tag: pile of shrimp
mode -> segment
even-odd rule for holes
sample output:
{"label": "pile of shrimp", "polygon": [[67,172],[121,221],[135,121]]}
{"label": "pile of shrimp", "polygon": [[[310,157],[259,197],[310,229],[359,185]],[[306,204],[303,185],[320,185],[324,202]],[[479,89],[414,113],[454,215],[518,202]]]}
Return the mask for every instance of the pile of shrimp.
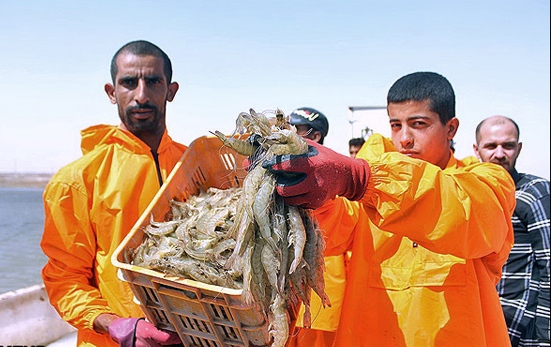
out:
{"label": "pile of shrimp", "polygon": [[270,120],[267,116],[250,109],[249,113],[241,112],[236,121],[236,128],[230,136],[226,136],[220,131],[213,132],[225,145],[250,158],[248,173],[243,182],[243,189],[233,223],[229,230],[229,236],[237,241],[233,252],[224,265],[225,269],[235,269],[237,263],[242,264],[243,288],[243,297],[245,302],[254,305],[267,314],[270,324],[270,335],[274,338],[273,347],[285,346],[289,336],[289,317],[286,306],[293,300],[292,292],[301,300],[305,308],[303,320],[305,328],[311,325],[310,301],[311,289],[320,297],[324,305],[330,305],[329,299],[325,293],[323,250],[325,246],[324,239],[311,210],[303,209],[285,204],[275,190],[276,179],[271,173],[262,167],[261,163],[275,155],[299,155],[308,152],[308,144],[288,122],[287,118],[280,109],[275,112],[275,119]]}
{"label": "pile of shrimp", "polygon": [[238,289],[242,289],[242,270],[236,267],[229,269],[224,268],[228,258],[232,254],[236,244],[235,240],[227,235],[234,220],[242,188],[231,188],[223,190],[210,187],[206,192],[202,192],[198,195],[192,196],[185,202],[170,200],[171,216],[170,220],[159,222],[154,220],[152,215],[150,222],[144,229],[145,236],[143,242],[133,251],[131,263],[134,265],[155,270],[174,275],[224,287]]}

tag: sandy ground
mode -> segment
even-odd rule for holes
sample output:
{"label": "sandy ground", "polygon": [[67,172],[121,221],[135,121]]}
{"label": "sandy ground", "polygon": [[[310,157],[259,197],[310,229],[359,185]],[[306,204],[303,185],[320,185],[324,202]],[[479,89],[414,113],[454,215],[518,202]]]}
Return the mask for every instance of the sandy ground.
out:
{"label": "sandy ground", "polygon": [[52,174],[42,173],[0,173],[0,188],[11,187],[17,187],[40,188],[44,188],[52,176]]}

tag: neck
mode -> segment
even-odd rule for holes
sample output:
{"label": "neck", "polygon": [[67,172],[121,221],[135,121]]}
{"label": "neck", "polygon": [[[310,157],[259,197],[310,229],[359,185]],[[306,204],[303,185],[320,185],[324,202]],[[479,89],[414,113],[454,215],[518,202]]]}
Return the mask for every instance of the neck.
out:
{"label": "neck", "polygon": [[150,147],[152,151],[156,153],[159,147],[164,131],[157,134],[152,134],[148,133],[142,134],[137,134],[135,135],[139,138]]}
{"label": "neck", "polygon": [[139,138],[142,141],[149,146],[152,151],[157,152],[157,151],[166,128],[164,125],[160,125],[154,132],[133,132],[128,129],[122,122],[120,127],[124,130],[131,132],[135,136]]}

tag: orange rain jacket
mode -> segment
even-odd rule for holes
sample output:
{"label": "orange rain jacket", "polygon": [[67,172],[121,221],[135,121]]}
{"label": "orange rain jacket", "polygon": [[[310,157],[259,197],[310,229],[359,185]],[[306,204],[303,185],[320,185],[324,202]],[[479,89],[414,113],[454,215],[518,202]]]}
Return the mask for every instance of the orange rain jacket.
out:
{"label": "orange rain jacket", "polygon": [[[287,347],[295,347],[302,346],[307,347],[330,346],[334,339],[335,331],[337,330],[342,307],[346,282],[346,262],[344,253],[337,255],[324,257],[325,267],[324,277],[325,287],[325,292],[330,299],[331,306],[323,307],[320,297],[312,291],[310,305],[312,320],[311,329],[305,329],[295,330],[295,332],[291,337]],[[323,231],[326,228],[325,219],[328,219],[328,223],[331,228],[337,228],[334,232],[339,233],[338,229],[343,228],[348,229],[353,228],[357,218],[351,217],[357,214],[357,202],[348,202],[350,209],[347,213],[351,216],[348,224],[342,224],[337,226],[333,225],[333,215],[327,211],[325,206],[313,211],[319,226]],[[296,326],[302,328],[303,326],[304,305],[301,305],[297,319]],[[328,206],[333,206],[335,202],[327,201]],[[336,199],[343,199],[345,198],[339,197]]]}
{"label": "orange rain jacket", "polygon": [[[343,306],[335,343],[338,347],[361,346],[387,347],[396,346],[420,347],[437,346],[510,346],[503,314],[495,287],[501,276],[501,270],[513,243],[513,232],[511,218],[515,205],[515,186],[509,174],[500,166],[487,163],[477,163],[466,166],[452,156],[444,170],[432,164],[397,153],[389,140],[375,133],[357,155],[369,162],[372,170],[367,192],[362,199],[359,213],[355,214],[346,199],[336,199],[322,207],[327,213],[325,224],[328,236],[326,254],[341,254],[348,250],[352,251]],[[355,227],[342,227],[352,223]]]}
{"label": "orange rain jacket", "polygon": [[[118,346],[109,336],[96,333],[93,329],[93,322],[100,313],[113,313],[123,317],[144,317],[141,309],[133,300],[133,295],[128,284],[117,279],[117,270],[111,263],[112,254],[153,198],[160,187],[156,165],[150,149],[147,145],[131,133],[114,126],[98,125],[82,130],[82,157],[63,168],[52,178],[44,192],[45,223],[41,247],[49,259],[42,272],[42,276],[50,301],[62,318],[78,329],[78,346]],[[158,150],[159,171],[164,181],[187,147],[172,140],[165,131]]]}

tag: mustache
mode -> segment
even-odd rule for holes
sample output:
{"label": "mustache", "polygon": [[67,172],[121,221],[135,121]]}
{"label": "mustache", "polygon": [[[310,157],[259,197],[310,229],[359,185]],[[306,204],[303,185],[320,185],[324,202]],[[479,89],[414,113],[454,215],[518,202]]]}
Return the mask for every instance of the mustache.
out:
{"label": "mustache", "polygon": [[133,112],[139,110],[152,110],[156,111],[158,110],[157,107],[148,103],[144,104],[140,104],[133,106],[128,107],[126,110],[127,114],[129,112]]}

